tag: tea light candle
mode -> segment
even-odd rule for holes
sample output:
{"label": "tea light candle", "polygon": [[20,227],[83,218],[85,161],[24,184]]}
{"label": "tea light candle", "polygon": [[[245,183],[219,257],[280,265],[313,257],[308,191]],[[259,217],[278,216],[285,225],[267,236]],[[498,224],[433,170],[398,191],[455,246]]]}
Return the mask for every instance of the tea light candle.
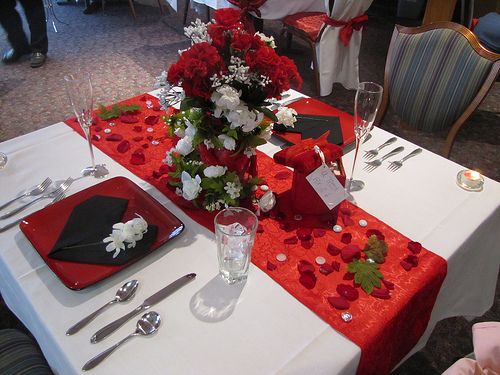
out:
{"label": "tea light candle", "polygon": [[483,189],[484,179],[482,175],[478,172],[473,170],[463,170],[458,173],[457,178],[457,184],[462,188],[468,191],[480,191]]}

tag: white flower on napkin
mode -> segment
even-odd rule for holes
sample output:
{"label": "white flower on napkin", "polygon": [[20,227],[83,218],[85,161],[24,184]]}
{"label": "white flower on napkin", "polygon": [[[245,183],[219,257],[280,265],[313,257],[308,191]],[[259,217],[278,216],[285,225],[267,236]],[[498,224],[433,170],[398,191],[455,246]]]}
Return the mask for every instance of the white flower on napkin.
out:
{"label": "white flower on napkin", "polygon": [[202,189],[200,185],[201,183],[201,179],[199,175],[197,175],[193,178],[184,170],[181,175],[182,189],[182,195],[184,199],[188,200],[192,200],[197,198]]}
{"label": "white flower on napkin", "polygon": [[294,123],[296,122],[296,117],[297,113],[294,109],[286,107],[280,107],[277,112],[276,115],[277,119],[278,117],[278,122],[288,127],[294,127]]}
{"label": "white flower on napkin", "polygon": [[219,177],[225,174],[227,170],[227,167],[223,166],[209,166],[205,168],[203,172],[206,177],[210,178],[214,178]]}
{"label": "white flower on napkin", "polygon": [[118,229],[114,229],[110,235],[103,240],[104,244],[105,243],[109,242],[107,246],[106,247],[106,251],[109,252],[115,251],[114,255],[113,253],[113,258],[116,258],[119,254],[121,250],[125,250],[125,245],[123,236],[122,231]]}

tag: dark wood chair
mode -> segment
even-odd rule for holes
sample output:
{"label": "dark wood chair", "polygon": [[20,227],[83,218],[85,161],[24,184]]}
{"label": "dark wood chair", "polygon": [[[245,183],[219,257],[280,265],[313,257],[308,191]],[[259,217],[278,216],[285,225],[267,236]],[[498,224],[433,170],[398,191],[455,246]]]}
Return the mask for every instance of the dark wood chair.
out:
{"label": "dark wood chair", "polygon": [[461,25],[450,22],[440,22],[414,28],[395,26],[388,52],[385,69],[383,100],[375,121],[376,125],[381,122],[389,105],[400,118],[404,126],[430,132],[449,129],[442,153],[444,157],[448,158],[458,132],[466,120],[479,105],[491,88],[500,70],[500,55],[485,49],[470,30]]}

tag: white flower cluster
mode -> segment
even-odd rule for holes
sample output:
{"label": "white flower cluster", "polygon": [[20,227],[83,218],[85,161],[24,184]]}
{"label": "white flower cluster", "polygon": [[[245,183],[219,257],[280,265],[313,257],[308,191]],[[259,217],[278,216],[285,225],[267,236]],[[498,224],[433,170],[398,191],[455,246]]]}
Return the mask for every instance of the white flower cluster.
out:
{"label": "white flower cluster", "polygon": [[113,225],[112,233],[107,237],[103,239],[103,243],[108,243],[105,251],[110,252],[114,251],[113,258],[117,257],[121,251],[127,248],[133,248],[136,246],[136,242],[142,239],[144,234],[147,232],[148,225],[141,215],[136,214],[138,217],[128,221],[125,223],[117,223]]}
{"label": "white flower cluster", "polygon": [[182,197],[189,201],[193,200],[197,198],[202,189],[200,185],[201,183],[201,179],[199,175],[196,175],[193,179],[186,171],[182,171],[181,175],[182,189]]}
{"label": "white flower cluster", "polygon": [[286,107],[280,107],[277,112],[276,115],[278,122],[288,127],[294,127],[295,122],[297,121],[296,117],[297,113],[295,109]]}
{"label": "white flower cluster", "polygon": [[[239,127],[245,132],[250,132],[256,128],[262,121],[264,117],[263,113],[249,109],[240,99],[241,92],[228,85],[224,85],[217,88],[215,92],[212,95],[211,99],[217,107],[214,112],[214,116],[218,118],[224,115],[230,124],[231,129],[235,129]],[[229,150],[234,150],[235,146],[235,140],[225,135],[219,135],[219,139],[224,143],[224,147]]]}
{"label": "white flower cluster", "polygon": [[227,182],[225,186],[224,185],[224,189],[229,196],[233,199],[235,199],[239,197],[240,195],[240,191],[242,190],[242,186],[240,182],[238,181],[236,182]]}
{"label": "white flower cluster", "polygon": [[177,136],[181,138],[177,143],[176,146],[167,151],[166,156],[163,162],[172,167],[173,163],[172,155],[175,151],[181,155],[185,156],[191,153],[194,149],[193,143],[193,139],[197,131],[193,124],[187,119],[184,119],[185,123],[187,127],[185,129],[177,128],[174,132]]}
{"label": "white flower cluster", "polygon": [[193,44],[204,42],[212,43],[212,40],[208,33],[208,24],[204,23],[199,19],[196,19],[196,21],[191,23],[191,25],[187,27],[184,27],[184,32],[187,37],[191,40]]}
{"label": "white flower cluster", "polygon": [[217,200],[219,201],[213,202],[205,206],[205,209],[210,212],[212,212],[216,210],[220,210],[222,208],[226,208],[229,206],[222,200]]}

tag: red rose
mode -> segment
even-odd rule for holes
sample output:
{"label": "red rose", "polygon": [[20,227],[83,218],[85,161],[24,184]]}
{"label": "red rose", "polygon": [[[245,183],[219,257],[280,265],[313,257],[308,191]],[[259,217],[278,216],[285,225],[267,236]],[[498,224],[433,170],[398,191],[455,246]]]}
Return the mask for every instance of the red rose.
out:
{"label": "red rose", "polygon": [[217,24],[229,28],[235,28],[243,26],[240,21],[240,11],[232,8],[222,8],[214,12],[214,18]]}

